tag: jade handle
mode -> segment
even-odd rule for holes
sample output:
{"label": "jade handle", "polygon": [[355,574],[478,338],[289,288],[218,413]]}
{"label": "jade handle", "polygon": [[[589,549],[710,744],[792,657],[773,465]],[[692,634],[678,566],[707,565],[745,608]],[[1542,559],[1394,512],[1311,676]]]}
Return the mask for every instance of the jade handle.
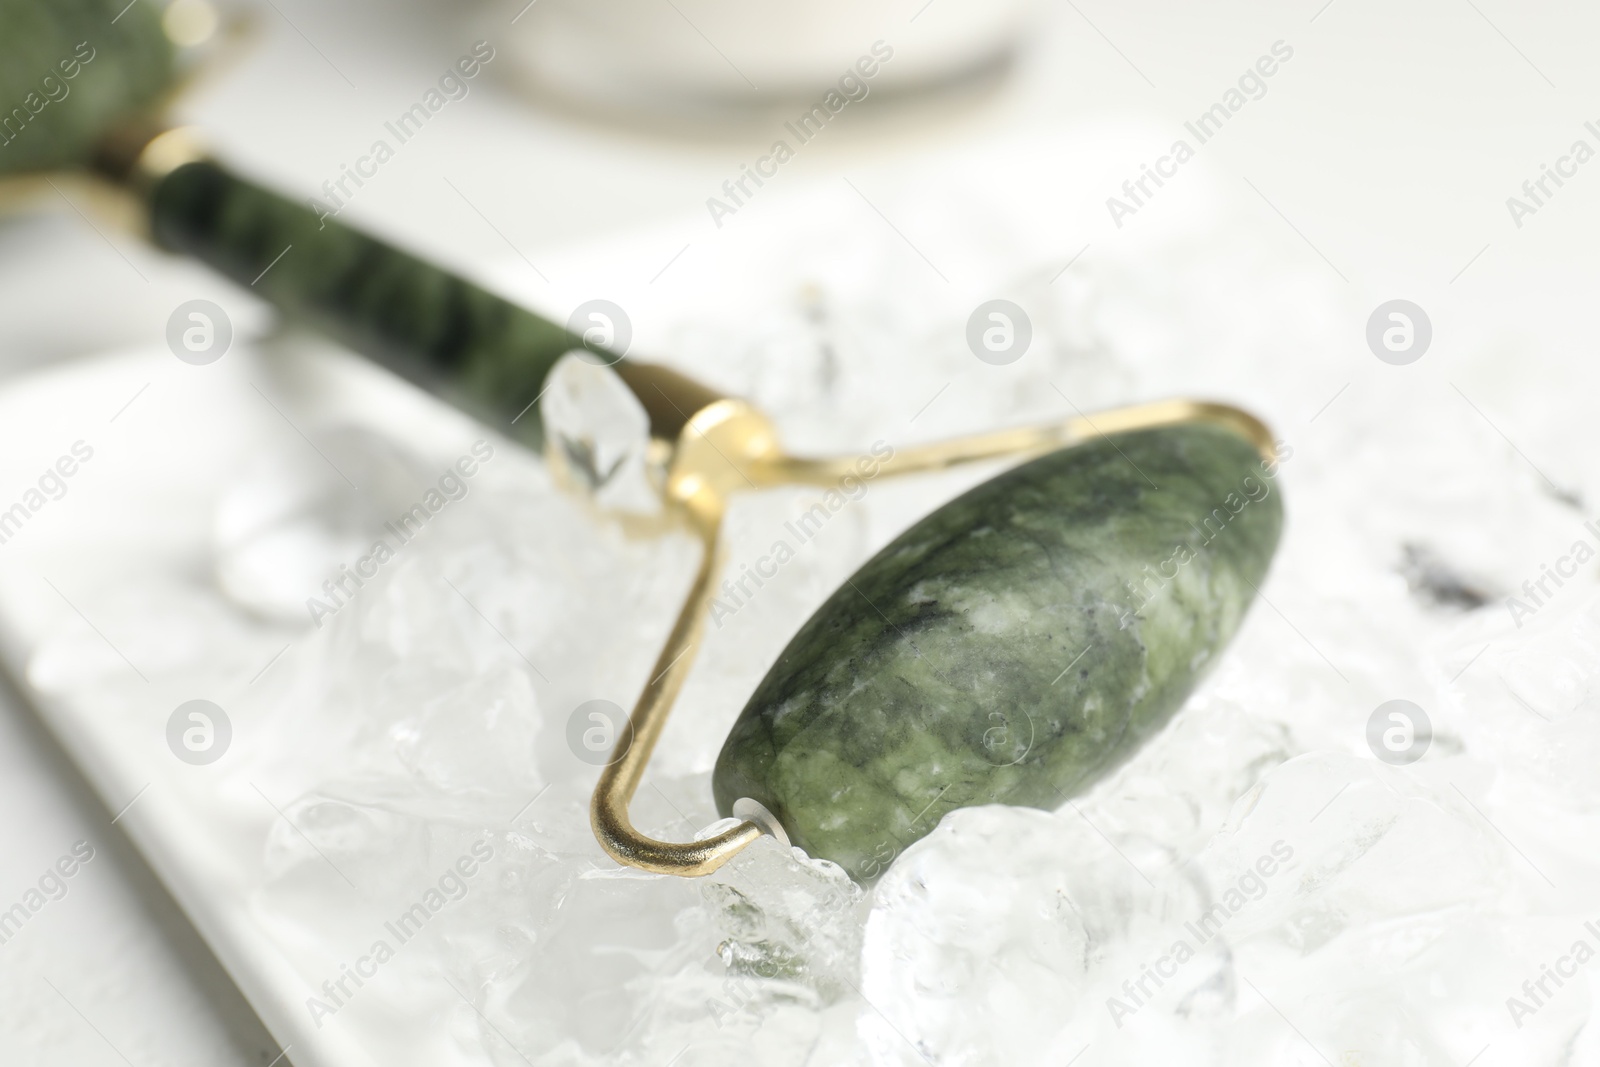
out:
{"label": "jade handle", "polygon": [[415,256],[241,178],[210,160],[182,164],[157,182],[150,191],[151,233],[159,246],[197,258],[275,304],[278,308],[532,447],[543,444],[536,400],[553,365],[567,351],[588,347],[610,363],[616,360],[570,331]]}

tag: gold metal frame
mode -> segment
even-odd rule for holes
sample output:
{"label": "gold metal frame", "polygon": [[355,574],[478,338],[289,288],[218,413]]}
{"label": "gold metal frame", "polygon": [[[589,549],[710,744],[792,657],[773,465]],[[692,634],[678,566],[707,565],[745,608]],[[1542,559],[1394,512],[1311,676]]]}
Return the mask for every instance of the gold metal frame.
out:
{"label": "gold metal frame", "polygon": [[[724,398],[691,409],[695,413],[681,422],[668,469],[665,495],[702,536],[704,549],[694,583],[669,637],[597,783],[591,802],[591,825],[600,844],[615,861],[654,873],[693,877],[713,872],[765,832],[782,833],[748,818],[719,834],[691,842],[668,842],[649,837],[634,828],[628,811],[654,748],[692,666],[707,616],[715,577],[720,568],[719,532],[728,497],[735,492],[793,484],[832,486],[855,471],[856,458],[804,458],[784,454],[771,421],[743,400]],[[1242,410],[1223,404],[1184,400],[1171,400],[1083,415],[1060,424],[996,431],[898,451],[882,464],[878,477],[936,470],[971,462],[1035,455],[1121,432],[1187,423],[1208,423],[1229,428],[1254,444],[1266,460],[1275,457],[1275,446],[1266,425]]]}

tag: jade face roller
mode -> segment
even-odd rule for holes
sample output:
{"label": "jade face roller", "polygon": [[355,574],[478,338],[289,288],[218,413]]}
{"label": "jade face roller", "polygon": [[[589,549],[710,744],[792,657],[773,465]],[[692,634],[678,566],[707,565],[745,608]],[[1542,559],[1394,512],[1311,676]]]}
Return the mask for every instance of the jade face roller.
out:
{"label": "jade face roller", "polygon": [[1266,427],[1241,410],[1179,400],[1113,410],[1054,426],[1004,431],[896,452],[878,477],[1009,456],[1036,456],[935,510],[870,559],[804,624],[762,681],[734,725],[716,763],[712,784],[719,812],[746,821],[715,836],[689,843],[658,842],[633,829],[627,808],[693,659],[718,574],[717,529],[729,493],[783,484],[836,485],[856,471],[855,460],[804,459],[783,454],[771,425],[741,400],[722,399],[693,415],[676,442],[665,491],[701,532],[707,545],[696,582],[596,789],[590,818],[601,844],[618,861],[662,873],[697,875],[714,870],[766,829],[867,881],[954,808],[990,802],[1054,808],[1113,769],[1172,716],[1236,630],[1275,551],[1282,523],[1274,447]]}
{"label": "jade face roller", "polygon": [[28,102],[30,65],[88,42],[95,57],[75,70],[70,93],[43,105],[0,151],[0,174],[85,166],[135,195],[158,245],[199,258],[303,320],[536,447],[543,442],[535,402],[555,361],[574,348],[599,353],[643,404],[663,468],[666,505],[699,533],[705,547],[691,592],[594,792],[590,819],[599,842],[616,861],[659,873],[704,875],[768,831],[867,880],[954,807],[997,802],[1054,808],[1113,769],[1172,716],[1235,631],[1270,563],[1283,521],[1271,435],[1256,419],[1230,406],[1178,400],[1108,411],[1055,426],[1010,430],[898,451],[876,473],[881,477],[1014,456],[1025,461],[924,517],[857,571],[794,636],[736,721],[717,761],[712,783],[719,812],[740,822],[692,843],[655,840],[633,828],[628,808],[694,658],[719,572],[718,533],[731,494],[792,483],[831,487],[857,472],[854,460],[790,457],[762,413],[668,369],[618,357],[464,280],[236,176],[198,152],[186,131],[165,129],[150,118],[175,80],[175,52],[151,3],[121,10],[99,0],[0,0],[0,24],[21,28],[0,38],[0,90]]}

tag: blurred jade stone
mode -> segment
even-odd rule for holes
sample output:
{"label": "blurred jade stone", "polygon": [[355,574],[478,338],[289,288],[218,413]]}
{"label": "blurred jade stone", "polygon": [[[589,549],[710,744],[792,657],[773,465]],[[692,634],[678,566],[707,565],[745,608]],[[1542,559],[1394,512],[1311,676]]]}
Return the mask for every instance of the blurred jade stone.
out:
{"label": "blurred jade stone", "polygon": [[728,816],[739,797],[754,798],[776,815],[794,844],[868,882],[954,808],[995,803],[1055,809],[1126,760],[1173,716],[1237,630],[1276,549],[1283,519],[1275,462],[1264,462],[1251,442],[1219,426],[1183,425],[1125,433],[1049,454],[1006,472],[933,512],[882,550],[826,601],[793,638],[738,718],[716,763],[713,784],[718,810]]}
{"label": "blurred jade stone", "polygon": [[0,175],[63,169],[87,164],[100,138],[124,119],[149,113],[157,108],[175,80],[175,50],[161,26],[161,4],[151,0],[21,0],[0,0]]}

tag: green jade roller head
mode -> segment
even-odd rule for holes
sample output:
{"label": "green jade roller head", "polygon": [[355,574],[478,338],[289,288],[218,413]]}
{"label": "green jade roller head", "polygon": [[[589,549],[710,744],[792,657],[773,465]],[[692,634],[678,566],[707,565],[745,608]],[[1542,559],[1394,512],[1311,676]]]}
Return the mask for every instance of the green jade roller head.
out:
{"label": "green jade roller head", "polygon": [[1050,453],[987,481],[924,518],[870,560],[825,602],[789,643],[739,716],[716,764],[713,785],[719,811],[730,816],[739,798],[754,798],[776,817],[793,843],[866,881],[953,808],[994,802],[1055,809],[1123,762],[1172,717],[1237,629],[1274,554],[1282,522],[1281,500],[1253,443],[1227,429],[1209,425],[1178,425],[1119,434]]}
{"label": "green jade roller head", "polygon": [[647,410],[668,506],[701,534],[705,548],[693,588],[595,790],[590,818],[599,843],[616,861],[654,872],[693,876],[713,870],[768,832],[869,881],[953,808],[992,802],[1054,808],[1106,775],[1171,718],[1233,635],[1268,568],[1283,522],[1272,437],[1259,421],[1229,406],[1180,399],[1108,411],[1053,426],[1009,430],[897,451],[878,474],[900,474],[1010,456],[1027,460],[924,517],[865,565],[800,628],[733,725],[712,776],[716,807],[738,824],[689,843],[658,840],[633,827],[628,808],[697,651],[721,563],[718,537],[727,499],[736,492],[788,484],[836,485],[853,461],[788,456],[762,413],[665,368],[622,358],[466,280],[233,174],[158,121],[184,70],[173,13],[204,0],[180,0],[163,11],[151,0],[0,0],[0,178],[85,169],[133,193],[159,246],[196,257],[305,322],[532,446],[543,444],[536,403],[553,364],[569,350],[588,349],[610,364]]}
{"label": "green jade roller head", "polygon": [[143,1],[118,17],[118,6],[93,0],[0,0],[0,177],[90,166],[108,133],[161,108],[180,82],[178,49],[150,3]]}

